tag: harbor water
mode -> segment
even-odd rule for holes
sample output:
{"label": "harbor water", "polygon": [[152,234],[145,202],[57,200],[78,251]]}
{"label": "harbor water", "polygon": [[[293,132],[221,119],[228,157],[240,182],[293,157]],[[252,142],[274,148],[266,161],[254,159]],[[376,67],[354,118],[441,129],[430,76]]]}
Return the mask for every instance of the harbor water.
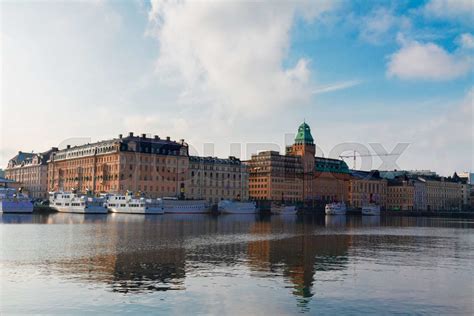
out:
{"label": "harbor water", "polygon": [[151,313],[163,315],[198,314],[230,315],[347,314],[474,314],[474,220],[413,217],[311,216],[201,215],[128,215],[124,214],[90,215],[52,213],[27,215],[0,214],[0,314],[84,314]]}

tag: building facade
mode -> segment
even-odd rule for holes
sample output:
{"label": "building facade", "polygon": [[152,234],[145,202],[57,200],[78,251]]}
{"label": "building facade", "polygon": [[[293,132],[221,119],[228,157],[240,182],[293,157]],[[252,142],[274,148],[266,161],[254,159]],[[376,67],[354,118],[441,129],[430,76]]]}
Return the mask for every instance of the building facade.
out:
{"label": "building facade", "polygon": [[300,125],[293,145],[287,147],[285,156],[272,150],[253,155],[249,163],[249,194],[252,199],[278,201],[282,200],[302,202],[315,206],[314,202],[323,203],[333,201],[348,201],[348,187],[350,176],[349,170],[344,161],[315,156],[315,145],[309,125],[304,122]]}
{"label": "building facade", "polygon": [[188,146],[183,139],[179,142],[173,141],[169,138],[161,139],[157,136],[150,138],[143,134],[137,137],[131,133],[126,138],[121,135],[117,138],[100,142],[67,148],[54,153],[48,163],[48,186],[51,191],[61,190],[70,191],[74,189],[81,193],[89,190],[95,193],[118,193],[123,194],[127,191],[141,192],[151,197],[178,196],[185,195],[185,184],[189,165]]}
{"label": "building facade", "polygon": [[413,210],[414,208],[414,191],[414,187],[413,182],[406,178],[394,178],[396,179],[389,180],[387,186],[387,192],[386,205],[387,209],[392,210],[402,210],[400,211]]}
{"label": "building facade", "polygon": [[40,199],[46,199],[48,196],[47,162],[52,154],[57,151],[57,147],[42,153],[31,153],[19,152],[16,156],[9,160],[5,173],[5,178],[13,180],[20,183],[21,187],[25,190],[31,198]]}
{"label": "building facade", "polygon": [[387,190],[387,180],[380,177],[378,171],[367,172],[363,171],[352,171],[350,180],[348,193],[349,197],[349,203],[351,207],[359,208],[370,203],[376,203],[382,208],[386,208]]}
{"label": "building facade", "polygon": [[297,156],[282,155],[275,151],[266,151],[252,155],[251,159],[247,162],[249,170],[249,195],[251,199],[258,200],[265,200],[298,202],[303,200],[303,166],[301,162],[301,158]]}
{"label": "building facade", "polygon": [[185,188],[186,198],[197,199],[204,199],[212,203],[216,203],[222,199],[249,200],[249,177],[247,167],[241,160],[231,156],[227,159],[222,159],[214,157],[204,157],[190,156],[188,174]]}

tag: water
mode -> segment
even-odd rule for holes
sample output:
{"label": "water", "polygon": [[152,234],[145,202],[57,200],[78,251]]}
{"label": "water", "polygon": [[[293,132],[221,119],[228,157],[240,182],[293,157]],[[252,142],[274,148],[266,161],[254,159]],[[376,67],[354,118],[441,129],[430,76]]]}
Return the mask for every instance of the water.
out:
{"label": "water", "polygon": [[243,315],[272,314],[384,314],[388,313],[447,314],[474,314],[474,220],[462,220],[423,218],[339,216],[327,217],[256,217],[252,215],[231,215],[215,217],[206,215],[168,215],[148,216],[117,214],[101,215],[60,214],[40,215],[4,215],[0,219],[0,314],[19,313],[42,313],[81,314],[95,312],[102,314],[131,313],[188,314],[239,314]]}

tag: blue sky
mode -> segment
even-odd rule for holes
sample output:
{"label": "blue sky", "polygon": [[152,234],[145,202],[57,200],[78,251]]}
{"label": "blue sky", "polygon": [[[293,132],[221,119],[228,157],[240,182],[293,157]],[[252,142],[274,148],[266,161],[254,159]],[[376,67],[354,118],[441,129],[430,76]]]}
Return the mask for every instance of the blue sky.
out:
{"label": "blue sky", "polygon": [[[406,169],[432,169],[446,175],[456,171],[473,170],[473,90],[474,12],[472,2],[459,0],[400,1],[234,2],[172,2],[154,0],[148,1],[21,2],[1,2],[1,129],[0,162],[3,167],[17,151],[43,151],[50,147],[109,138],[130,131],[187,139],[196,154],[210,154],[202,149],[205,143],[213,143],[215,156],[228,156],[232,142],[241,144],[241,157],[246,158],[257,149],[278,148],[283,151],[286,135],[293,133],[304,119],[309,123],[322,155],[330,156],[335,145],[351,142],[370,148],[369,143],[380,143],[390,152],[399,142],[410,144],[397,161],[398,167]],[[382,161],[375,158],[370,168],[378,168]]]}

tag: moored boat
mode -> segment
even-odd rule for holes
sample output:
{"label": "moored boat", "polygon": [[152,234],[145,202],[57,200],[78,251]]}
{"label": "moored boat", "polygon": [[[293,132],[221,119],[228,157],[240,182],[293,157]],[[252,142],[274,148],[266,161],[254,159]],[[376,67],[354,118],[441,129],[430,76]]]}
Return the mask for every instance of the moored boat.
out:
{"label": "moored boat", "polygon": [[297,210],[295,205],[276,204],[272,204],[271,207],[271,213],[277,215],[293,215],[297,213]]}
{"label": "moored boat", "polygon": [[20,189],[19,191],[12,188],[0,188],[0,213],[33,213],[33,204],[27,195],[23,194]]}
{"label": "moored boat", "polygon": [[325,209],[325,214],[328,215],[345,215],[347,210],[346,206],[344,202],[332,202],[334,203],[326,204]]}
{"label": "moored boat", "polygon": [[165,197],[161,199],[164,210],[164,213],[192,214],[207,213],[209,212],[209,208],[208,204],[206,200],[182,200],[172,197]]}
{"label": "moored boat", "polygon": [[147,199],[143,197],[138,198],[134,198],[131,193],[124,195],[111,195],[107,197],[106,207],[113,213],[145,214],[163,214],[164,210],[163,203],[161,199]]}
{"label": "moored boat", "polygon": [[256,213],[257,210],[255,202],[232,201],[230,200],[221,200],[218,204],[218,210],[220,213],[227,214],[249,214]]}
{"label": "moored boat", "polygon": [[96,197],[85,195],[79,195],[75,193],[69,192],[50,192],[50,207],[60,212],[72,213],[97,214],[102,214],[107,213],[107,208],[105,205],[105,199],[101,197]]}
{"label": "moored boat", "polygon": [[362,215],[365,215],[376,216],[380,215],[380,206],[376,204],[372,204],[372,203],[362,207]]}

